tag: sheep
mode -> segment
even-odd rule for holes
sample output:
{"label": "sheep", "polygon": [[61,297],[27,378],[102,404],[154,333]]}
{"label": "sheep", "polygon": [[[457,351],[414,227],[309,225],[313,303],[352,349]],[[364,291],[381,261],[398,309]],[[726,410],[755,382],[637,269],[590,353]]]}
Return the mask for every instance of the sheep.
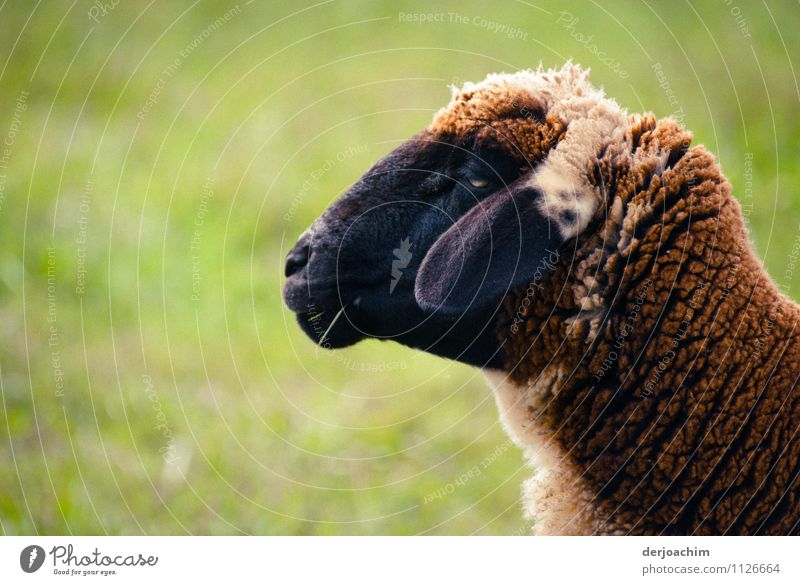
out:
{"label": "sheep", "polygon": [[800,533],[800,390],[800,347],[797,343],[800,307],[780,292],[752,250],[740,207],[713,156],[673,119],[629,113],[588,81],[588,71],[570,62],[562,68],[497,74],[455,90],[449,104],[437,112],[431,125],[387,155],[314,222],[287,256],[284,300],[308,335],[325,347],[344,347],[367,337],[388,339],[484,369],[492,384],[503,427],[533,465],[535,475],[523,485],[524,512],[535,534],[780,535]]}

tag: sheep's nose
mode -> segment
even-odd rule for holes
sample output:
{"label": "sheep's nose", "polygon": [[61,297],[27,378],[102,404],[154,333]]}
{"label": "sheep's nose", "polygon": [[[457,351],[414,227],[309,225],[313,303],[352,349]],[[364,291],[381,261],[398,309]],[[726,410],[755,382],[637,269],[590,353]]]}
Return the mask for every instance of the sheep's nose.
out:
{"label": "sheep's nose", "polygon": [[296,273],[307,265],[310,254],[310,247],[302,238],[290,252],[287,257],[285,267],[285,275],[287,278]]}

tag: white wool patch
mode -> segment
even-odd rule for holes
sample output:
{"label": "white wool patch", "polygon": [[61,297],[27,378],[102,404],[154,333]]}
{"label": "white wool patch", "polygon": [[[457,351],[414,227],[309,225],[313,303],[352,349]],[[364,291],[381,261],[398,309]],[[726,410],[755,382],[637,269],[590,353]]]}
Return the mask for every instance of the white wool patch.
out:
{"label": "white wool patch", "polygon": [[588,81],[588,72],[568,62],[558,74],[552,71],[537,74],[546,86],[545,99],[548,103],[548,114],[555,114],[567,124],[566,135],[541,164],[530,180],[530,184],[540,190],[544,196],[539,209],[558,226],[565,240],[576,236],[585,229],[604,200],[604,193],[590,183],[588,175],[604,145],[624,141],[629,124],[627,112],[612,99],[606,97],[601,89],[594,88]]}
{"label": "white wool patch", "polygon": [[484,370],[486,376],[492,386],[503,426],[510,438],[523,450],[528,461],[534,469],[534,476],[523,484],[523,503],[525,516],[534,522],[533,533],[539,535],[567,535],[592,534],[596,527],[593,511],[591,494],[586,489],[579,474],[549,433],[537,423],[535,417],[543,403],[557,391],[561,377],[554,367],[541,375],[536,384],[525,388],[512,383],[505,372]]}

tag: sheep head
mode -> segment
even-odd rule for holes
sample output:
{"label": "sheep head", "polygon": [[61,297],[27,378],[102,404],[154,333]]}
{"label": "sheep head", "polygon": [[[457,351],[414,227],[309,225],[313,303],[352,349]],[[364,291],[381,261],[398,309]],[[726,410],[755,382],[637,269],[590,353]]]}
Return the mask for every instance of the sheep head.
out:
{"label": "sheep head", "polygon": [[536,274],[554,269],[561,248],[582,235],[606,211],[605,188],[590,180],[599,152],[610,144],[622,143],[629,126],[627,114],[588,82],[588,72],[568,62],[561,70],[528,70],[513,74],[491,74],[482,82],[455,89],[450,103],[436,114],[430,126],[385,156],[325,212],[301,237],[287,258],[284,298],[306,334],[325,347],[344,347],[367,337],[393,340],[433,353],[480,366],[502,367],[496,330],[503,299],[517,289],[527,287]]}

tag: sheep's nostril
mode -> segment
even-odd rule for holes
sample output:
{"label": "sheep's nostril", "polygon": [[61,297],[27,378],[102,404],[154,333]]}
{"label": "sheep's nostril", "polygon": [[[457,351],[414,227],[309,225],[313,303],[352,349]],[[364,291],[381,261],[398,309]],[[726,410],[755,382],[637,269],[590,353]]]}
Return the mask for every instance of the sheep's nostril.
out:
{"label": "sheep's nostril", "polygon": [[310,254],[310,245],[298,243],[287,256],[285,267],[285,275],[287,278],[301,270],[307,264]]}

